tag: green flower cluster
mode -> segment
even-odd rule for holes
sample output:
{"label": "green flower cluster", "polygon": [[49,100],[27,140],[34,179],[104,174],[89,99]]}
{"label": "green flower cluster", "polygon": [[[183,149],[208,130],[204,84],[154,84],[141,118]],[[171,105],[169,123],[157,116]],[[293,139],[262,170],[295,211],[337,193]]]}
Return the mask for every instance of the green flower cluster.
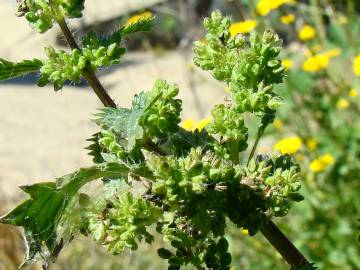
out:
{"label": "green flower cluster", "polygon": [[99,209],[94,212],[87,213],[88,217],[87,224],[88,224],[86,233],[91,235],[94,240],[106,246],[109,252],[116,254],[121,253],[126,247],[136,251],[138,246],[137,241],[140,241],[144,238],[147,243],[151,243],[153,240],[153,236],[147,231],[146,227],[156,223],[161,216],[161,210],[144,199],[134,197],[131,193],[127,193],[119,197],[114,198],[106,204],[106,206],[99,213]]}
{"label": "green flower cluster", "polygon": [[[79,83],[85,69],[93,72],[102,67],[107,67],[121,63],[120,62],[121,56],[125,53],[126,49],[120,45],[123,37],[124,36],[140,31],[147,31],[152,27],[154,18],[150,17],[138,21],[128,26],[123,26],[116,30],[108,36],[100,37],[93,31],[91,31],[82,38],[82,47],[78,49],[74,49],[70,52],[66,52],[62,50],[58,51],[51,47],[44,48],[48,58],[49,59],[44,60],[44,66],[40,69],[41,77],[38,82],[38,86],[43,86],[51,82],[54,84],[54,89],[57,90],[61,89],[66,81],[70,81],[75,83]],[[75,3],[74,1],[69,1],[68,4]]]}
{"label": "green flower cluster", "polygon": [[[258,161],[249,162],[249,166],[235,165],[218,157],[213,153],[209,152],[205,153],[201,148],[191,149],[188,156],[175,159],[171,157],[162,157],[155,155],[149,155],[147,165],[156,180],[152,181],[152,198],[165,212],[166,220],[158,224],[158,231],[162,233],[164,238],[171,242],[175,241],[176,245],[171,245],[176,249],[175,253],[166,253],[170,265],[178,266],[190,263],[197,267],[205,265],[211,269],[219,269],[209,266],[218,263],[224,267],[231,263],[231,257],[227,252],[227,248],[221,249],[213,253],[209,253],[209,246],[205,243],[219,241],[225,234],[226,218],[228,218],[240,228],[248,229],[251,234],[255,234],[269,217],[286,215],[292,201],[297,201],[303,198],[297,192],[300,186],[298,169],[289,156],[284,156],[269,158],[258,157]],[[223,264],[225,259],[229,264]],[[160,256],[165,257],[164,252]]]}
{"label": "green flower cluster", "polygon": [[82,55],[80,51],[76,49],[69,53],[62,50],[58,51],[51,47],[46,47],[45,50],[48,59],[44,61],[44,63],[40,70],[41,76],[38,81],[38,86],[44,86],[50,82],[53,82],[55,91],[62,89],[65,81],[70,80],[79,83],[81,79],[82,70],[85,68],[87,62],[86,58]]}
{"label": "green flower cluster", "polygon": [[25,0],[21,0],[18,5],[18,9],[17,16],[25,16],[26,20],[30,23],[31,27],[40,33],[44,33],[45,32],[52,27],[56,18],[62,18],[66,17],[71,18],[78,18],[82,16],[82,12],[84,5],[85,0]]}
{"label": "green flower cluster", "polygon": [[233,107],[228,107],[223,104],[219,104],[221,105],[216,105],[212,111],[212,120],[210,124],[206,127],[207,133],[215,135],[217,134],[221,136],[221,142],[214,142],[214,148],[217,153],[221,156],[228,159],[231,158],[231,152],[232,150],[236,152],[235,155],[242,151],[246,150],[248,145],[247,143],[248,137],[248,130],[243,119],[242,115],[237,112]]}
{"label": "green flower cluster", "polygon": [[169,134],[176,133],[179,129],[178,125],[181,121],[180,116],[182,101],[179,99],[175,99],[179,92],[179,87],[175,84],[168,84],[164,81],[158,79],[149,95],[152,102],[146,111],[141,121],[141,124],[144,129],[148,137],[162,139],[166,138]]}
{"label": "green flower cluster", "polygon": [[223,18],[219,12],[213,12],[210,18],[205,19],[204,25],[208,32],[205,41],[199,41],[195,43],[195,56],[194,61],[196,65],[205,70],[209,70],[217,80],[224,81],[228,84],[233,102],[237,112],[260,112],[268,109],[275,110],[280,104],[279,98],[272,92],[272,85],[281,82],[284,76],[284,69],[278,56],[280,52],[281,41],[275,34],[269,31],[265,32],[262,37],[255,33],[251,35],[249,39],[240,35],[231,38],[229,32],[230,22],[229,18]]}
{"label": "green flower cluster", "polygon": [[120,62],[120,56],[125,53],[125,48],[119,48],[117,43],[113,43],[107,47],[103,46],[93,47],[88,46],[81,49],[74,49],[69,53],[62,50],[58,51],[51,47],[44,48],[48,58],[44,61],[44,65],[40,70],[41,76],[38,82],[38,86],[44,86],[50,82],[54,84],[55,91],[62,89],[63,86],[66,81],[71,81],[76,83],[80,82],[85,67],[89,67],[93,71],[101,67],[106,67]]}

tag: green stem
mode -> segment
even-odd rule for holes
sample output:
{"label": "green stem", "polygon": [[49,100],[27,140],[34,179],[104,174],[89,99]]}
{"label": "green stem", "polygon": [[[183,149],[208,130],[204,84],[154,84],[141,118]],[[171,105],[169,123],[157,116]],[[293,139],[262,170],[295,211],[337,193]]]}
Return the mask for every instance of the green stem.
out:
{"label": "green stem", "polygon": [[261,138],[264,133],[265,129],[263,126],[260,126],[258,130],[256,139],[250,153],[247,163],[248,166],[250,161],[252,159],[255,153],[257,147]]}
{"label": "green stem", "polygon": [[262,228],[261,231],[264,236],[270,242],[286,261],[290,265],[291,269],[295,269],[301,266],[307,266],[307,269],[315,269],[315,268],[285,235],[270,219]]}
{"label": "green stem", "polygon": [[239,156],[239,141],[237,140],[233,141],[231,141],[230,144],[230,158],[235,164],[239,164],[240,161]]}
{"label": "green stem", "polygon": [[[117,107],[115,103],[112,98],[111,98],[94,73],[89,67],[90,66],[86,66],[82,74],[83,76],[88,82],[96,94],[104,105],[103,106],[116,108]],[[57,21],[71,49],[78,49],[79,51],[79,47],[68,27],[64,19],[65,18],[58,18]]]}

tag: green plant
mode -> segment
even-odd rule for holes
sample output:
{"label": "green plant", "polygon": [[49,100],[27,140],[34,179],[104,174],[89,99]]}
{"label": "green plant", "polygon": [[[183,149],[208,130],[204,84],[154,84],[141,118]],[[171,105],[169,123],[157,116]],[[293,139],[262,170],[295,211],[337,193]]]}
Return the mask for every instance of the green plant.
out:
{"label": "green plant", "polygon": [[[286,216],[292,202],[304,199],[300,194],[299,167],[289,155],[255,155],[258,143],[266,128],[275,118],[276,109],[280,106],[280,97],[273,92],[273,85],[282,81],[285,69],[278,58],[281,42],[274,33],[267,31],[262,35],[254,34],[249,38],[239,35],[231,37],[229,32],[230,20],[216,11],[204,23],[207,33],[205,43],[196,42],[194,62],[200,67],[211,72],[216,79],[226,82],[231,92],[231,99],[225,104],[217,105],[212,112],[213,118],[209,126],[201,131],[189,132],[179,127],[181,107],[181,100],[177,99],[178,87],[158,79],[152,90],[135,95],[130,108],[118,108],[97,79],[94,73],[97,68],[118,63],[125,50],[120,43],[123,37],[135,32],[150,30],[154,17],[141,18],[116,30],[110,36],[100,37],[91,31],[82,40],[82,47],[78,46],[66,25],[65,18],[80,17],[84,1],[58,0],[25,0],[20,3],[19,11],[39,33],[49,30],[55,22],[59,24],[71,48],[71,52],[57,51],[49,46],[46,50],[47,60],[36,59],[17,63],[1,60],[0,78],[7,79],[34,71],[40,71],[39,87],[52,82],[55,90],[61,89],[65,81],[79,82],[81,78],[85,78],[106,107],[100,110],[95,121],[101,130],[91,138],[90,152],[95,164],[59,178],[54,182],[41,183],[21,187],[30,197],[2,218],[1,222],[23,227],[28,246],[24,265],[41,258],[44,262],[44,268],[54,261],[63,247],[70,242],[77,233],[89,236],[115,254],[121,253],[125,248],[137,250],[139,240],[151,243],[154,237],[149,230],[149,226],[155,226],[157,231],[169,244],[158,249],[158,255],[168,261],[169,269],[177,269],[187,264],[199,269],[230,269],[231,259],[225,234],[228,221],[253,235],[260,231],[279,252],[293,269],[315,269],[275,225],[270,218]],[[253,147],[247,152],[249,135],[245,120],[245,113],[259,120],[258,130]],[[99,179],[102,184],[102,193],[95,196],[84,192],[82,186]]]}
{"label": "green plant", "polygon": [[[273,128],[268,129],[269,140],[280,139],[274,146],[283,153],[292,153],[301,167],[303,194],[307,199],[302,203],[295,206],[291,215],[279,221],[279,226],[290,235],[297,235],[295,244],[321,269],[360,269],[360,253],[358,219],[360,215],[359,188],[360,159],[359,136],[360,119],[359,114],[359,58],[360,45],[357,37],[359,33],[359,19],[354,7],[356,1],[328,1],[312,1],[302,2],[288,1],[291,5],[276,6],[276,2],[281,3],[286,1],[265,1],[257,1],[257,10],[246,9],[242,13],[248,13],[244,17],[256,22],[255,26],[258,31],[270,27],[283,35],[287,41],[282,51],[283,63],[287,68],[287,76],[283,83],[275,86],[274,91],[283,97],[285,101],[278,111],[278,117]],[[265,247],[260,240],[245,238],[246,246],[251,248],[243,249],[233,256],[235,261],[241,261],[257,269],[267,268],[281,269],[281,261],[276,262],[270,249]],[[273,9],[267,10],[270,5],[260,5],[265,2],[274,4]],[[236,239],[243,236],[234,232],[230,234]],[[260,13],[262,6],[266,12]],[[255,12],[264,16],[255,16]]]}

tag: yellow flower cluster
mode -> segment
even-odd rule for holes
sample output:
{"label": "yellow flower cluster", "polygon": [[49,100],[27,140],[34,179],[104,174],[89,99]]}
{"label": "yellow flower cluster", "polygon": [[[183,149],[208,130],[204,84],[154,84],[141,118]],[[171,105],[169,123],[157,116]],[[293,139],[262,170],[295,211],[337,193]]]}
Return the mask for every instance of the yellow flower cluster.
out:
{"label": "yellow flower cluster", "polygon": [[308,58],[303,64],[303,69],[308,72],[316,72],[321,70],[327,68],[329,63],[330,59],[339,55],[340,55],[341,51],[341,50],[336,48],[320,54],[317,54]]}
{"label": "yellow flower cluster", "polygon": [[181,126],[186,130],[191,131],[193,131],[197,129],[200,131],[206,127],[211,121],[211,117],[210,117],[200,120],[197,124],[196,121],[192,118],[190,118],[184,121]]}
{"label": "yellow flower cluster", "polygon": [[323,155],[314,160],[310,163],[310,170],[316,173],[324,171],[324,170],[335,162],[335,161],[334,157],[330,154],[327,154]]}
{"label": "yellow flower cluster", "polygon": [[296,0],[260,0],[257,4],[256,9],[258,13],[262,16],[264,16],[268,15],[271,11],[276,9],[285,4],[295,4],[296,2]]}
{"label": "yellow flower cluster", "polygon": [[301,138],[294,136],[296,137],[291,137],[283,139],[279,141],[275,144],[274,149],[279,151],[283,154],[293,154],[297,152],[301,149],[303,143],[301,139]]}
{"label": "yellow flower cluster", "polygon": [[315,37],[316,36],[316,32],[315,28],[309,25],[304,25],[300,30],[298,35],[301,40],[306,41],[311,39]]}
{"label": "yellow flower cluster", "polygon": [[258,24],[256,20],[245,20],[247,21],[235,22],[237,23],[232,23],[229,29],[230,35],[233,36],[237,35],[238,34],[243,34],[251,32],[257,25]]}
{"label": "yellow flower cluster", "polygon": [[295,21],[295,17],[296,18],[294,14],[290,14],[282,16],[281,16],[280,20],[282,23],[287,25],[290,24]]}
{"label": "yellow flower cluster", "polygon": [[153,16],[153,13],[150,11],[145,11],[145,12],[133,15],[133,16],[129,18],[126,24],[126,26],[133,24],[141,20],[147,19]]}
{"label": "yellow flower cluster", "polygon": [[360,54],[358,54],[355,58],[353,62],[353,71],[355,75],[360,76]]}

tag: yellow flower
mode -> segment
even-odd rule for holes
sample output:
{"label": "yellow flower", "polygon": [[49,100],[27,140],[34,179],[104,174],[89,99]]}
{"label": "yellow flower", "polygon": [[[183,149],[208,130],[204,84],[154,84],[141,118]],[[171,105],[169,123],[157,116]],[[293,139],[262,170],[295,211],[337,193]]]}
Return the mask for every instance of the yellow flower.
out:
{"label": "yellow flower", "polygon": [[289,59],[283,59],[282,62],[282,64],[285,68],[285,70],[288,70],[292,68],[293,66],[293,61]]}
{"label": "yellow flower", "polygon": [[330,58],[325,55],[320,54],[308,58],[303,64],[303,68],[305,71],[312,72],[316,72],[320,70],[324,69],[328,66]]}
{"label": "yellow flower", "polygon": [[283,24],[290,24],[295,21],[295,17],[296,18],[294,14],[290,14],[282,16],[281,17],[280,19]]}
{"label": "yellow flower", "polygon": [[318,172],[324,171],[328,166],[332,165],[335,161],[334,157],[330,154],[325,154],[312,161],[310,164],[310,168],[313,172],[317,173]]}
{"label": "yellow flower", "polygon": [[153,16],[153,13],[150,11],[145,11],[145,12],[138,14],[136,14],[129,18],[126,24],[128,26],[137,22],[141,20],[147,19]]}
{"label": "yellow flower", "polygon": [[299,151],[302,146],[302,142],[301,138],[297,137],[290,137],[281,140],[275,144],[274,149],[279,151],[283,154],[289,153],[287,154],[293,154]]}
{"label": "yellow flower", "polygon": [[186,130],[188,131],[192,131],[195,130],[196,124],[195,120],[192,118],[188,118],[190,119],[185,120],[182,124],[181,126]]}
{"label": "yellow flower", "polygon": [[332,58],[340,55],[341,51],[340,49],[336,48],[331,50],[330,50],[323,53],[314,55],[315,56],[310,56],[303,64],[303,69],[306,71],[311,72],[315,72],[319,71],[328,67],[329,61]]}
{"label": "yellow flower", "polygon": [[306,144],[309,150],[312,151],[316,149],[318,144],[318,141],[316,139],[312,138],[310,140],[309,138],[306,142]]}
{"label": "yellow flower", "polygon": [[240,33],[248,33],[252,31],[257,25],[258,24],[256,20],[248,20],[239,22],[236,23],[232,23],[229,29],[231,37],[232,36],[234,36]]}
{"label": "yellow flower", "polygon": [[292,4],[296,3],[296,0],[260,0],[257,4],[256,9],[258,13],[262,16],[265,16],[273,10],[276,9],[285,4]]}
{"label": "yellow flower", "polygon": [[277,119],[275,119],[273,123],[275,128],[280,130],[280,128],[281,130],[283,126],[283,122],[281,120]]}
{"label": "yellow flower", "polygon": [[340,98],[336,104],[336,107],[339,109],[344,109],[348,108],[350,104],[349,105],[349,101],[343,98]]}
{"label": "yellow flower", "polygon": [[353,88],[349,91],[349,97],[353,97],[353,98],[357,96],[358,94],[358,93],[357,89]]}
{"label": "yellow flower", "polygon": [[196,128],[200,131],[208,125],[211,121],[211,117],[207,117],[209,118],[205,118],[200,121],[197,125]]}
{"label": "yellow flower", "polygon": [[211,121],[211,117],[210,117],[200,120],[197,124],[196,121],[192,118],[190,118],[184,121],[181,125],[185,130],[189,131],[193,131],[196,129],[198,129],[200,131],[206,127]]}
{"label": "yellow flower", "polygon": [[306,41],[311,39],[315,37],[316,33],[316,29],[309,25],[304,25],[300,30],[298,35],[301,40]]}
{"label": "yellow flower", "polygon": [[360,54],[358,54],[355,58],[353,62],[353,71],[355,75],[360,76]]}

